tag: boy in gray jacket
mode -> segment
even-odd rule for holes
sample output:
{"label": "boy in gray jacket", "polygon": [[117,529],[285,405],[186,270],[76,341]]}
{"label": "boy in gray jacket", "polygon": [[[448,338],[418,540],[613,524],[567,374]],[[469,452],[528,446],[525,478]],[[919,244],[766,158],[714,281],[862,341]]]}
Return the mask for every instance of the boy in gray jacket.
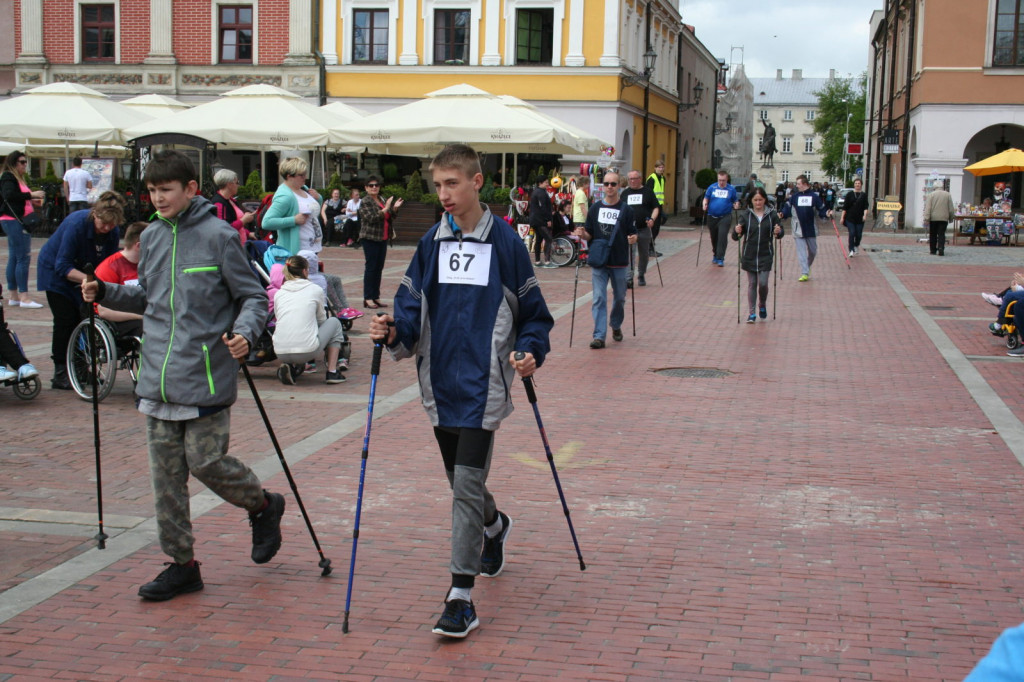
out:
{"label": "boy in gray jacket", "polygon": [[146,169],[144,180],[159,216],[142,235],[138,286],[123,286],[95,281],[83,285],[83,298],[116,310],[144,314],[144,340],[137,391],[140,412],[147,416],[147,441],[161,547],[174,561],[156,579],[139,587],[141,598],[160,601],[203,588],[198,562],[194,559],[188,485],[190,473],[225,500],[248,511],[253,543],[251,558],[257,563],[268,562],[281,545],[280,521],[284,510],[284,496],[263,490],[258,478],[244,463],[228,455],[230,406],[236,400],[238,360],[244,358],[267,320],[267,294],[249,268],[237,232],[216,217],[213,205],[197,194],[196,173],[189,159],[177,151],[167,151],[156,154]]}

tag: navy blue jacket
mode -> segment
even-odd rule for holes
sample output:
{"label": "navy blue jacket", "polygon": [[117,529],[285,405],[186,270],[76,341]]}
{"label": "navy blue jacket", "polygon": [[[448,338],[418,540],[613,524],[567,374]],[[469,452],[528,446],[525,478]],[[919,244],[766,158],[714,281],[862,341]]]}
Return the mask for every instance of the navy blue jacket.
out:
{"label": "navy blue jacket", "polygon": [[802,238],[813,238],[817,236],[815,224],[815,211],[822,220],[827,217],[827,208],[822,201],[820,195],[809,187],[806,191],[793,193],[788,201],[783,204],[782,211],[783,218],[788,218],[795,212],[799,222]]}
{"label": "navy blue jacket", "polygon": [[37,290],[58,293],[80,304],[84,302],[79,287],[67,279],[67,275],[73,268],[82,271],[88,263],[94,267],[119,250],[119,229],[115,228],[97,241],[94,221],[90,218],[91,210],[85,209],[70,214],[47,241],[39,252],[37,267]]}

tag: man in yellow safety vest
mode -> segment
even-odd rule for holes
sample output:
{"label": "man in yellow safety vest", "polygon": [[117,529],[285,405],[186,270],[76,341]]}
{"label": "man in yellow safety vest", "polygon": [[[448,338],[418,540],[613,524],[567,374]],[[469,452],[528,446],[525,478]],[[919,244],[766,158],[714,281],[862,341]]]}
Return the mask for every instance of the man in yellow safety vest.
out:
{"label": "man in yellow safety vest", "polygon": [[650,250],[650,254],[659,256],[664,255],[655,251],[656,240],[660,230],[660,226],[665,223],[667,219],[664,206],[666,179],[664,174],[665,164],[661,159],[655,162],[654,172],[646,179],[645,185],[653,191],[661,209],[658,217],[652,229],[652,238]]}

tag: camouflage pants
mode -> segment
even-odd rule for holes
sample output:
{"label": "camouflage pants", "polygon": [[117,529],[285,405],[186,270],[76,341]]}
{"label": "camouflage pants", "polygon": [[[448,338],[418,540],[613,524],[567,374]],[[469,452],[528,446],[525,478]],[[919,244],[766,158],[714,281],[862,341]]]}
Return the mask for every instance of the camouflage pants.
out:
{"label": "camouflage pants", "polygon": [[264,498],[260,481],[245,464],[227,454],[230,428],[230,410],[225,409],[212,415],[184,421],[170,421],[147,417],[147,439],[159,537],[162,550],[179,564],[193,559],[193,539],[188,484],[190,473],[220,497],[234,505],[250,511],[259,510]]}

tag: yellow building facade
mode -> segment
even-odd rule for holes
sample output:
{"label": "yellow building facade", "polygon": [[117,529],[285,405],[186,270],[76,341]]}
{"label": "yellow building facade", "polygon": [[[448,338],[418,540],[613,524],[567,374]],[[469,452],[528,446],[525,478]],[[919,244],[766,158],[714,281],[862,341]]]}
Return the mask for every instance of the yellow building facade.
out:
{"label": "yellow building facade", "polygon": [[[634,0],[323,0],[320,42],[326,64],[326,96],[376,113],[423,97],[426,93],[464,82],[497,95],[511,95],[528,101],[546,113],[571,123],[609,142],[615,148],[610,164],[625,170],[637,167],[646,177],[657,160],[665,160],[669,177],[675,175],[678,152],[681,17],[674,5],[658,0],[647,4]],[[645,81],[630,85],[625,79],[644,72],[644,54],[649,47],[658,55],[650,77],[647,109],[648,133],[647,168],[643,168]],[[580,162],[596,162],[596,157],[565,156],[560,161],[564,175],[576,172]],[[675,211],[674,198],[669,196],[669,210]]]}

